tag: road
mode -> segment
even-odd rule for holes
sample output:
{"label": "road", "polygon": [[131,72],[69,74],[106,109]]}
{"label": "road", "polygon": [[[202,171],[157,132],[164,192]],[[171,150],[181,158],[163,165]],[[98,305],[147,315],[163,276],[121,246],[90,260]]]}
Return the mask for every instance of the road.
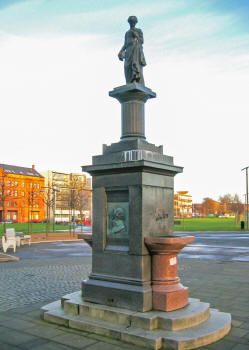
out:
{"label": "road", "polygon": [[188,234],[195,236],[195,242],[189,245],[183,249],[181,255],[180,253],[180,258],[187,258],[204,260],[227,261],[249,262],[249,233],[231,232],[197,232],[193,233],[189,232]]}
{"label": "road", "polygon": [[[187,258],[204,260],[227,261],[249,262],[249,233],[229,232],[195,232],[190,233],[184,232],[184,234],[195,235],[195,242],[184,248],[179,256],[181,258]],[[22,259],[44,259],[68,257],[91,257],[91,248],[86,244],[81,241],[79,242],[59,242],[34,244],[29,248],[25,246],[17,250],[16,256],[20,257]]]}

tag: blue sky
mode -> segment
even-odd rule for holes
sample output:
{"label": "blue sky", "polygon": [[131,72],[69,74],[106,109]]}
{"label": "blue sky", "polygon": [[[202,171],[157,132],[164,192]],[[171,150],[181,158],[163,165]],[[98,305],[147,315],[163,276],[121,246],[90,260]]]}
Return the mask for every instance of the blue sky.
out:
{"label": "blue sky", "polygon": [[101,153],[101,144],[118,141],[120,134],[120,106],[108,96],[108,91],[124,82],[122,63],[117,58],[117,53],[122,45],[125,32],[128,28],[127,17],[132,14],[138,15],[138,26],[143,30],[145,39],[144,49],[147,65],[144,72],[146,85],[157,92],[159,98],[146,104],[146,131],[148,141],[164,145],[165,153],[175,157],[175,163],[185,167],[184,174],[176,176],[176,190],[186,189],[192,193],[196,202],[204,197],[237,192],[242,196],[244,192],[244,178],[240,171],[249,161],[247,153],[248,145],[247,137],[249,108],[248,103],[249,73],[249,0],[167,0],[155,1],[87,0],[0,0],[0,92],[2,99],[0,114],[5,116],[2,126],[8,129],[11,120],[11,133],[14,141],[10,141],[8,132],[2,136],[2,142],[10,146],[1,155],[1,162],[26,166],[35,163],[39,170],[80,171],[80,166],[91,162],[91,155]]}

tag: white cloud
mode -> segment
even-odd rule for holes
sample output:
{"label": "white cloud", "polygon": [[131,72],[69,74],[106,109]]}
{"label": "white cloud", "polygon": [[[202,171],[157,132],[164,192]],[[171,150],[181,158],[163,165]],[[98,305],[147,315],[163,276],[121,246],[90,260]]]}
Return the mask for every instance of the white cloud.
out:
{"label": "white cloud", "polygon": [[[249,52],[245,48],[248,37],[234,38],[229,41],[214,39],[216,32],[234,21],[230,16],[215,17],[194,15],[192,16],[180,16],[160,22],[158,27],[149,27],[145,32],[145,53],[148,65],[145,69],[145,80],[148,86],[158,93],[158,98],[147,102],[146,109],[146,130],[147,140],[158,145],[163,143],[165,153],[175,157],[175,163],[185,167],[183,174],[175,177],[176,190],[187,189],[194,195],[194,200],[199,201],[206,196],[216,197],[227,192],[244,194],[244,174],[239,170],[247,165],[248,157],[247,152],[248,144],[247,137],[249,108],[248,103],[249,69]],[[124,83],[123,65],[117,58],[117,53],[122,44],[120,32],[93,34],[76,34],[72,32],[68,35],[61,33],[47,35],[30,33],[29,36],[0,33],[1,54],[0,59],[0,90],[1,102],[0,106],[1,128],[1,141],[5,149],[1,153],[1,162],[26,166],[36,163],[38,170],[53,169],[63,171],[80,171],[80,165],[91,163],[91,155],[101,154],[102,143],[118,142],[120,135],[120,107],[117,101],[110,98],[107,93],[114,87]],[[68,28],[72,22],[80,26],[83,20],[91,22],[103,20],[119,23],[130,14],[130,7],[126,8],[126,15],[117,8],[97,13],[61,16],[57,23],[68,20]],[[137,5],[137,13],[148,21],[150,16],[151,6],[143,9]],[[155,16],[159,9],[154,6]],[[124,21],[123,26],[125,32],[127,25]],[[222,41],[223,47],[216,49]]]}

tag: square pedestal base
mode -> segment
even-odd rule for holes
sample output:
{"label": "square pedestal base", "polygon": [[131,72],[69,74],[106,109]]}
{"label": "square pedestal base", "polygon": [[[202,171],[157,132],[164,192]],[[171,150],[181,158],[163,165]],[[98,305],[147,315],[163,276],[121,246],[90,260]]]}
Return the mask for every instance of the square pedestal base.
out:
{"label": "square pedestal base", "polygon": [[82,294],[85,300],[93,303],[106,305],[114,307],[126,308],[132,310],[143,312],[148,311],[152,309],[152,289],[149,283],[142,286],[135,285],[122,283],[116,283],[108,281],[94,280],[90,279],[82,282]]}

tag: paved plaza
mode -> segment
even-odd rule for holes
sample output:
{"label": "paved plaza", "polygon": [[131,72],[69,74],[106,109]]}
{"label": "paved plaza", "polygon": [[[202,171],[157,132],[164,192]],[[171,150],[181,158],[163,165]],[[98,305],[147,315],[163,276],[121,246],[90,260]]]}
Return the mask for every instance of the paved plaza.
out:
{"label": "paved plaza", "polygon": [[[97,335],[70,330],[65,328],[48,324],[40,320],[39,311],[40,307],[52,301],[60,299],[62,295],[80,290],[81,281],[88,276],[91,266],[91,249],[81,242],[51,243],[34,244],[29,248],[25,246],[19,249],[16,255],[20,257],[20,262],[0,263],[0,350],[20,349],[49,350],[60,350],[78,349],[101,350],[139,349],[139,347],[129,345]],[[188,248],[183,251],[179,265],[179,275],[183,284],[190,287],[190,296],[210,303],[212,307],[232,314],[233,323],[232,332],[222,340],[201,349],[226,350],[249,350],[249,263],[247,259],[249,254],[249,235],[241,233],[206,233],[201,234],[195,233],[196,242]]]}

